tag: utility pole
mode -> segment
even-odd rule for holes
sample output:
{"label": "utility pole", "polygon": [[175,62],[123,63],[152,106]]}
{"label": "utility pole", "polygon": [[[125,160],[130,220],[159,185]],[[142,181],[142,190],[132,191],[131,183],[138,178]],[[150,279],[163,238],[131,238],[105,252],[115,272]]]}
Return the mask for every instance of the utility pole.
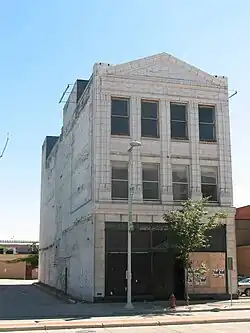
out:
{"label": "utility pole", "polygon": [[133,309],[132,298],[132,243],[132,233],[133,229],[132,210],[132,204],[134,191],[133,182],[133,159],[132,152],[133,148],[141,146],[141,142],[137,141],[132,141],[128,150],[129,160],[129,168],[128,189],[128,231],[127,260],[127,269],[126,273],[127,285],[127,302],[125,308],[128,309]]}

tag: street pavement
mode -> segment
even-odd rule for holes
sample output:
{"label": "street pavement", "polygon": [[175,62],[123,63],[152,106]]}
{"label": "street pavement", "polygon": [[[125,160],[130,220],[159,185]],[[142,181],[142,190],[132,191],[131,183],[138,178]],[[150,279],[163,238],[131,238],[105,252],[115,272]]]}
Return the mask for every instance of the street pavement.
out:
{"label": "street pavement", "polygon": [[22,280],[0,280],[0,320],[17,320],[26,319],[49,318],[56,318],[65,316],[69,317],[74,315],[79,316],[83,315],[82,304],[69,304],[55,297],[55,296],[41,290],[33,285],[34,281]]}
{"label": "street pavement", "polygon": [[[18,328],[23,331],[27,329],[45,330],[59,329],[82,329],[76,332],[84,332],[83,329],[88,329],[87,332],[92,333],[99,328],[114,329],[111,327],[129,327],[134,326],[134,330],[141,326],[150,326],[152,331],[152,326],[157,326],[158,331],[165,325],[179,325],[210,322],[238,322],[250,322],[250,299],[246,298],[234,301],[233,308],[228,301],[194,305],[189,308],[185,307],[178,307],[175,313],[169,312],[168,308],[169,302],[141,303],[135,303],[135,309],[131,311],[126,310],[123,303],[92,304],[82,303],[71,304],[63,299],[58,299],[45,288],[37,287],[30,281],[0,280],[0,331],[14,331],[14,327]],[[124,333],[130,330],[124,328]]]}
{"label": "street pavement", "polygon": [[[135,327],[125,328],[112,328],[104,329],[106,328],[92,329],[86,329],[58,330],[54,331],[54,330],[48,331],[51,333],[134,333],[136,329],[136,333],[201,333],[199,332],[206,333],[235,333],[239,332],[244,333],[250,333],[250,323],[238,323],[236,324],[206,324],[198,325],[194,324],[192,325],[170,326],[166,326],[158,327],[160,326],[150,327],[139,327],[133,328]],[[46,329],[39,331],[33,331],[39,333],[47,333]],[[23,333],[27,332],[31,333],[31,331],[23,331]]]}

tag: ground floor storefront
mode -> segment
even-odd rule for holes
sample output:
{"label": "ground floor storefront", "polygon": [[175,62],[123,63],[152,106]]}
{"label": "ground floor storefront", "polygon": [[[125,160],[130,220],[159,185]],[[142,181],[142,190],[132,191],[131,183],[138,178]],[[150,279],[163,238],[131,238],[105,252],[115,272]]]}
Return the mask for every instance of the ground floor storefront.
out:
{"label": "ground floor storefront", "polygon": [[[164,223],[135,223],[132,235],[132,296],[134,300],[163,300],[168,299],[172,292],[175,294],[176,298],[181,300],[185,298],[185,271],[182,262],[178,258],[178,254],[168,246],[168,236],[166,227]],[[188,287],[190,294],[197,295],[203,297],[228,298],[227,258],[226,226],[221,226],[210,233],[211,238],[210,247],[196,250],[198,251],[190,255],[193,265],[198,267],[201,263],[205,263],[208,269],[203,278],[196,278],[193,270],[188,276]],[[105,292],[103,300],[112,301],[124,300],[126,296],[127,243],[127,223],[105,222]]]}
{"label": "ground floor storefront", "polygon": [[[142,205],[134,205],[133,215],[134,227],[132,234],[132,294],[134,300],[167,300],[170,294],[174,293],[178,299],[183,299],[187,284],[189,292],[193,298],[197,296],[205,298],[229,298],[230,284],[230,279],[228,278],[227,257],[233,258],[232,284],[233,294],[237,295],[237,267],[235,237],[234,210],[231,208],[227,210],[228,215],[225,225],[211,232],[211,243],[209,248],[199,249],[190,255],[195,268],[204,262],[208,268],[206,275],[201,278],[188,273],[185,286],[185,274],[183,266],[175,252],[169,247],[168,236],[165,223],[162,219],[163,212],[167,210],[167,207]],[[62,237],[50,246],[40,249],[39,256],[40,263],[39,272],[39,280],[43,283],[63,291],[78,299],[90,302],[109,301],[121,301],[126,299],[127,241],[127,204],[117,204],[113,207],[103,203],[101,208],[97,206],[95,214],[91,214],[82,222],[62,234]],[[211,213],[222,210],[220,207],[211,208]]]}

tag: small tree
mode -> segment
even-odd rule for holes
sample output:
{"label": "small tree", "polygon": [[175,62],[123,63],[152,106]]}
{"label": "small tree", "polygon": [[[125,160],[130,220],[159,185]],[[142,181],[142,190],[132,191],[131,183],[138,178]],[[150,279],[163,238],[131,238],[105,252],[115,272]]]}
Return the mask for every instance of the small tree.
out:
{"label": "small tree", "polygon": [[[204,198],[198,201],[188,200],[182,203],[180,209],[173,210],[168,213],[164,214],[163,218],[167,222],[168,238],[168,242],[171,248],[175,248],[179,258],[182,260],[185,269],[186,291],[187,305],[189,304],[188,283],[188,270],[192,270],[192,263],[190,260],[190,253],[194,252],[198,249],[208,247],[210,244],[210,237],[206,234],[210,231],[218,227],[221,223],[221,219],[226,218],[226,214],[222,212],[218,212],[213,214],[209,214],[206,204],[208,203],[208,198]],[[206,268],[203,263],[197,270],[198,273],[204,274]]]}

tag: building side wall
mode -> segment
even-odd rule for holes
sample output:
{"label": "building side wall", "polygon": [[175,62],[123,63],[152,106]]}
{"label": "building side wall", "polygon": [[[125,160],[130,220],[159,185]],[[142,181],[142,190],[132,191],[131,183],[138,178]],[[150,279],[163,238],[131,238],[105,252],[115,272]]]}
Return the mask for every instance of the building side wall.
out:
{"label": "building side wall", "polygon": [[71,120],[67,120],[67,128],[64,128],[58,143],[53,149],[49,157],[46,161],[43,159],[42,182],[41,224],[40,247],[39,259],[40,257],[39,277],[40,281],[72,294],[73,295],[86,300],[91,300],[93,292],[93,258],[94,254],[93,245],[93,223],[91,215],[92,209],[92,170],[91,166],[92,156],[91,152],[92,128],[92,96],[90,91],[88,98],[73,114]]}

